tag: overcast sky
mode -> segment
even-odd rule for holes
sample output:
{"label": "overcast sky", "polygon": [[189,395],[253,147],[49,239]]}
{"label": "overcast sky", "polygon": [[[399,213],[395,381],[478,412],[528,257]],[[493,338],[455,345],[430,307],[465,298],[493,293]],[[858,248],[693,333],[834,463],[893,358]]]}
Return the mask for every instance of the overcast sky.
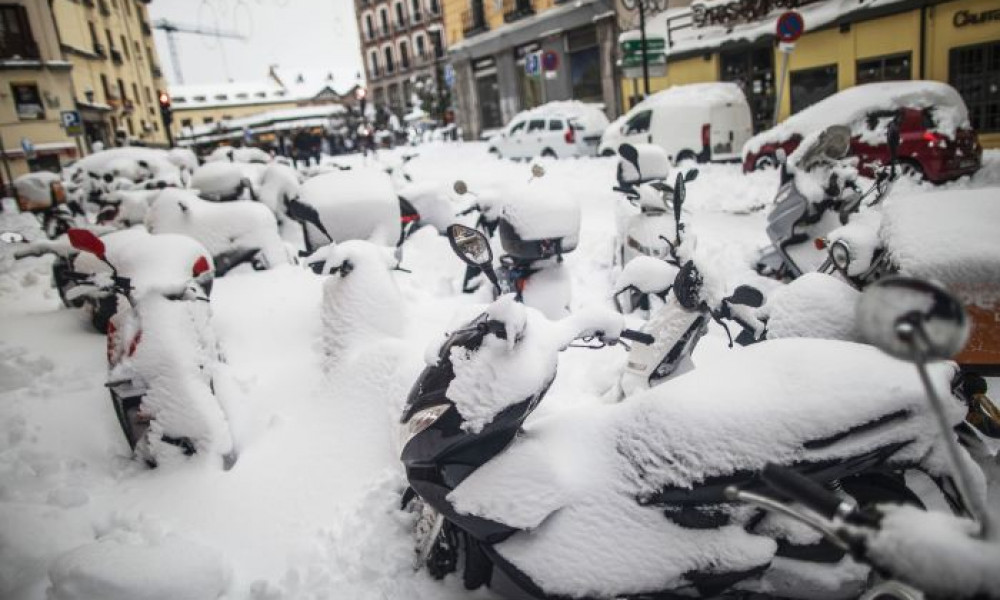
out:
{"label": "overcast sky", "polygon": [[[260,80],[265,78],[269,65],[276,64],[289,69],[325,69],[334,73],[336,87],[353,85],[358,71],[364,77],[360,54],[353,0],[154,0],[148,7],[152,21],[163,18],[181,25],[235,31],[247,36],[247,42],[180,33],[175,34],[185,84],[222,82],[228,80]],[[170,84],[177,83],[165,33],[156,29],[154,36],[163,71]]]}

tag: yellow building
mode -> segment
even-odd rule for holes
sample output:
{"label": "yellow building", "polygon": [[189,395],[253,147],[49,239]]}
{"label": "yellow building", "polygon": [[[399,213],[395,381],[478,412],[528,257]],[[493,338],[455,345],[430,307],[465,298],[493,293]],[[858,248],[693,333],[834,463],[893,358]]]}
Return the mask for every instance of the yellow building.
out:
{"label": "yellow building", "polygon": [[165,87],[160,68],[146,6],[150,0],[51,0],[64,58],[73,64],[72,75],[75,98],[85,126],[84,141],[88,144],[99,140],[107,147],[124,143],[151,145],[167,145],[167,138],[160,114],[157,91]]}
{"label": "yellow building", "polygon": [[0,140],[3,164],[0,179],[5,185],[20,174],[39,169],[58,170],[61,164],[76,157],[78,150],[74,140],[66,134],[61,126],[61,111],[74,109],[71,89],[70,64],[62,60],[58,37],[48,2],[21,0],[14,3],[0,5]]}
{"label": "yellow building", "polygon": [[[928,79],[949,83],[959,91],[969,109],[970,117],[985,147],[1000,147],[1000,7],[995,0],[956,0],[940,2],[849,0],[792,1],[804,18],[806,32],[795,44],[788,61],[788,73],[780,99],[779,115],[781,119],[836,92],[857,84],[896,79]],[[776,17],[785,9],[777,8],[763,15],[748,17],[747,5],[761,5],[747,0],[732,0],[724,11],[695,3],[690,7],[670,10],[647,20],[647,33],[667,38],[667,74],[650,80],[651,93],[673,85],[713,81],[733,81],[741,84],[750,102],[756,130],[769,127],[773,116],[777,84],[784,55],[774,37]],[[627,108],[636,102],[642,87],[641,80],[625,79],[621,82]]]}

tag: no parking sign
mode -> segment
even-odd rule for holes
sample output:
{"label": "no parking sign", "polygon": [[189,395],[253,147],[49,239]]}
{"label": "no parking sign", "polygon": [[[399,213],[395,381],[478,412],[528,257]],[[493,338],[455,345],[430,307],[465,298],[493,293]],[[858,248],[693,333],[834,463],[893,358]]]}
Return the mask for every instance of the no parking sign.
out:
{"label": "no parking sign", "polygon": [[793,11],[788,11],[779,16],[776,28],[776,35],[781,42],[788,43],[793,43],[799,39],[804,31],[804,20],[800,13]]}

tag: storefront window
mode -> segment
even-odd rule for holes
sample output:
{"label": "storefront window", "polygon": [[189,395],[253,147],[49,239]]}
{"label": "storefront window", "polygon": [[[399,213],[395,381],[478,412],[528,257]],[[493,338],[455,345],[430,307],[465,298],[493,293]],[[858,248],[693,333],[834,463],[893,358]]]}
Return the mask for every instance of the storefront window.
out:
{"label": "storefront window", "polygon": [[477,96],[479,103],[482,129],[498,128],[502,126],[502,120],[499,101],[499,91],[498,80],[495,70],[494,73],[478,75],[476,77],[476,86]]}
{"label": "storefront window", "polygon": [[754,131],[758,132],[769,128],[773,117],[775,97],[773,69],[773,51],[770,45],[746,49],[720,53],[720,80],[738,84],[747,98],[751,110]]}
{"label": "storefront window", "polygon": [[911,53],[870,58],[857,61],[856,70],[856,84],[861,84],[884,81],[907,80],[911,79]]}
{"label": "storefront window", "polygon": [[796,113],[837,92],[837,65],[828,65],[815,68],[790,72],[790,81],[791,111]]}
{"label": "storefront window", "polygon": [[967,106],[972,127],[980,133],[991,132],[1000,132],[1000,41],[955,48],[950,51],[949,60],[950,83],[961,95]]}
{"label": "storefront window", "polygon": [[16,110],[19,119],[26,120],[41,120],[45,118],[45,115],[40,94],[37,85],[33,84],[22,84],[12,83],[11,88],[15,102]]}
{"label": "storefront window", "polygon": [[590,27],[581,29],[573,30],[567,34],[567,42],[572,91],[572,98],[582,101],[600,102],[604,96],[601,83],[600,52],[597,39],[596,28]]}

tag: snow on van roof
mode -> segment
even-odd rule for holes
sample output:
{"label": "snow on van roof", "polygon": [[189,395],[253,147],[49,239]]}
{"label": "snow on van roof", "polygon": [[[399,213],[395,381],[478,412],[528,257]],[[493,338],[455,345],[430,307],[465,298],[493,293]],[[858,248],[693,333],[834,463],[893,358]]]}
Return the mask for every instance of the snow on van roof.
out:
{"label": "snow on van roof", "polygon": [[835,124],[849,125],[862,119],[867,113],[880,110],[893,110],[905,107],[922,108],[935,107],[934,116],[936,130],[951,138],[959,127],[970,127],[966,106],[955,89],[940,81],[910,81],[883,82],[860,85],[845,89],[791,116],[778,125],[751,138],[744,147],[743,154],[744,158],[750,153],[757,152],[764,144],[784,141],[795,135],[803,136]]}
{"label": "snow on van roof", "polygon": [[707,82],[673,86],[653,94],[638,104],[633,109],[641,107],[648,108],[665,105],[689,105],[693,104],[704,105],[735,103],[745,103],[746,99],[742,90],[737,84],[730,82]]}

